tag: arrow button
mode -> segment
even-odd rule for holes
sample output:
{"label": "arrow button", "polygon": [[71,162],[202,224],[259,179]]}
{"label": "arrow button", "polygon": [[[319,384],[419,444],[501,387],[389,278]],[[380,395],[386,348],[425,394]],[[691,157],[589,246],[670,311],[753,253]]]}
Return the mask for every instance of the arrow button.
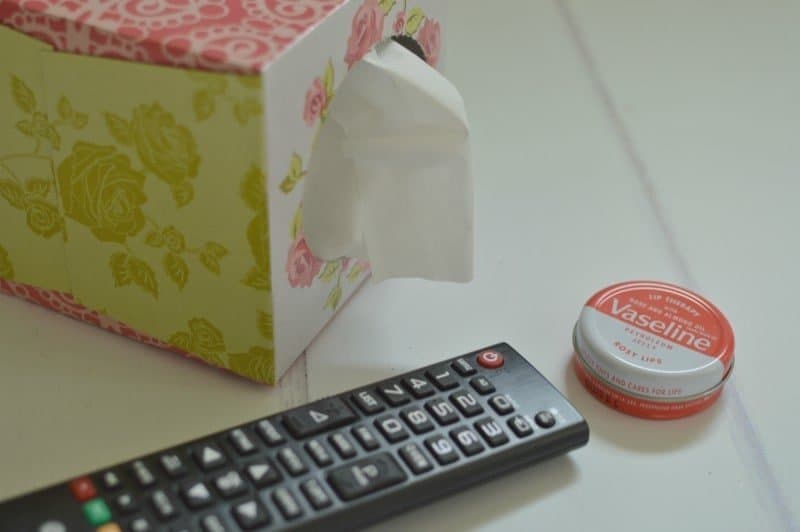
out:
{"label": "arrow button", "polygon": [[306,406],[295,409],[284,415],[283,422],[289,432],[296,438],[303,438],[346,425],[356,420],[356,416],[350,407],[337,397],[333,397],[314,402]]}
{"label": "arrow button", "polygon": [[251,499],[236,505],[232,508],[232,513],[239,526],[243,529],[248,530],[267,525],[270,521],[270,517],[264,506],[257,501]]}

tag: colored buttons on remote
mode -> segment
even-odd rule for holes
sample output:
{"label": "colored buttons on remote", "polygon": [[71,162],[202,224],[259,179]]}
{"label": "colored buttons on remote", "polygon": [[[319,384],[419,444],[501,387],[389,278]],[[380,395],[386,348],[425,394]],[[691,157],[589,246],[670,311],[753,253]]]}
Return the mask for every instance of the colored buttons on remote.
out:
{"label": "colored buttons on remote", "polygon": [[103,500],[98,498],[99,499],[93,499],[83,504],[83,514],[91,526],[98,526],[104,524],[111,520],[111,512],[108,506]]}
{"label": "colored buttons on remote", "polygon": [[407,477],[394,458],[389,453],[380,453],[337,468],[328,473],[328,482],[342,500],[347,501],[356,499],[404,481]]}
{"label": "colored buttons on remote", "polygon": [[291,411],[284,416],[283,422],[293,437],[300,439],[311,436],[346,425],[356,420],[355,413],[340,399],[335,397],[318,401],[306,406]]}
{"label": "colored buttons on remote", "polygon": [[476,359],[479,365],[485,368],[490,369],[496,369],[502,367],[504,364],[504,358],[502,354],[497,351],[493,350],[488,350],[479,354]]}
{"label": "colored buttons on remote", "polygon": [[90,478],[87,475],[73,480],[69,483],[69,489],[76,501],[83,502],[93,498],[97,495],[96,489]]}

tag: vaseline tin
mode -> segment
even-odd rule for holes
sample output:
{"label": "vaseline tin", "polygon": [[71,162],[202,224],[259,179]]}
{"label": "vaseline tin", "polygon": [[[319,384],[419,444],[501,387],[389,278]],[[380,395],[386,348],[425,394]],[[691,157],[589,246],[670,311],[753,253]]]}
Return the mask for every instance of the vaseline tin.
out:
{"label": "vaseline tin", "polygon": [[734,360],[734,333],[725,316],[712,304],[701,296],[675,285],[646,281],[633,281],[610,286],[596,293],[586,303],[574,328],[573,341],[575,349],[574,366],[579,379],[594,396],[619,411],[639,417],[655,419],[672,419],[690,415],[709,407],[719,397],[724,383],[731,373]]}

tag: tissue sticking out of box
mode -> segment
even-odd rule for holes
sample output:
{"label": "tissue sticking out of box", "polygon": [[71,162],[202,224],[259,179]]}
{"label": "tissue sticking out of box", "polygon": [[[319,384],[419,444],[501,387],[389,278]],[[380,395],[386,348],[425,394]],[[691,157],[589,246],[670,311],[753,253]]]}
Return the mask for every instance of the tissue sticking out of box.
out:
{"label": "tissue sticking out of box", "polygon": [[386,41],[375,48],[353,68],[337,90],[326,120],[315,142],[304,191],[304,230],[311,249],[320,258],[329,260],[347,256],[369,260],[375,281],[399,277],[416,277],[439,281],[467,282],[473,277],[474,222],[473,182],[467,118],[462,97],[454,86],[434,69],[395,41]]}

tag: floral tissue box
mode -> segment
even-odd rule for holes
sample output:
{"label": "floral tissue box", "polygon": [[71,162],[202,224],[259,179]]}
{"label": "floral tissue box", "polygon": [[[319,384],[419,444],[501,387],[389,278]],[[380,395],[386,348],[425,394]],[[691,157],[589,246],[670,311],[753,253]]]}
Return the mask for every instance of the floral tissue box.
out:
{"label": "floral tissue box", "polygon": [[0,10],[0,290],[133,339],[190,356],[260,382],[274,383],[369,273],[369,264],[349,259],[322,261],[313,256],[303,236],[302,187],[315,136],[343,77],[377,42],[393,36],[420,51],[434,67],[440,59],[444,2],[429,0],[224,0],[177,2],[169,0],[4,0]]}

